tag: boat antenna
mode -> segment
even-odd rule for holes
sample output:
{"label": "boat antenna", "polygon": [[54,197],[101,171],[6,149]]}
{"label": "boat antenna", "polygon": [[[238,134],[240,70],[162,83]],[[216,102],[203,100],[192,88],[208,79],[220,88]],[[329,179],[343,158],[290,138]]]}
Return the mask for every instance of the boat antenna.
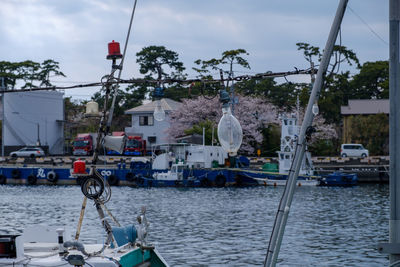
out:
{"label": "boat antenna", "polygon": [[313,113],[312,108],[318,98],[320,92],[323,84],[324,75],[328,67],[340,26],[347,6],[348,0],[341,0],[337,9],[334,21],[331,27],[329,35],[317,74],[315,82],[313,86],[301,128],[300,135],[296,144],[296,149],[284,191],[282,195],[276,215],[267,251],[266,257],[264,261],[264,266],[275,266],[277,261],[282,240],[290,209],[291,204],[296,186],[296,182],[305,152],[306,142],[306,133],[308,132],[315,114]]}
{"label": "boat antenna", "polygon": [[118,82],[120,79],[123,67],[124,60],[126,55],[126,52],[128,44],[134,16],[136,8],[137,0],[135,0],[133,9],[131,15],[129,26],[124,46],[124,49],[122,54],[122,58],[118,68],[119,69],[117,82],[113,87],[113,97],[111,107],[109,111],[109,115],[108,120],[106,126],[106,133],[108,133],[110,129],[113,116],[113,114],[115,106],[116,98],[118,94],[118,87],[119,83]]}

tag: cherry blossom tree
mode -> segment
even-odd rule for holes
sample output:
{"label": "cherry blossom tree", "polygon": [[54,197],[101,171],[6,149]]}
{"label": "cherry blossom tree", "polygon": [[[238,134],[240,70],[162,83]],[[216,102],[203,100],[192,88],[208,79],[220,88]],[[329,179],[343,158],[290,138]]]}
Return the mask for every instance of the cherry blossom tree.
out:
{"label": "cherry blossom tree", "polygon": [[[277,110],[272,104],[265,100],[258,98],[243,96],[238,96],[239,103],[235,104],[234,114],[241,124],[243,132],[243,141],[239,153],[246,153],[250,154],[254,153],[254,145],[262,143],[263,137],[261,130],[272,123],[278,123]],[[178,110],[174,111],[170,114],[170,120],[171,126],[167,131],[170,138],[175,138],[184,135],[186,130],[202,122],[209,121],[213,122],[216,128],[222,115],[222,107],[218,97],[215,97],[211,99],[201,96],[195,99],[187,99],[183,100],[182,104]]]}

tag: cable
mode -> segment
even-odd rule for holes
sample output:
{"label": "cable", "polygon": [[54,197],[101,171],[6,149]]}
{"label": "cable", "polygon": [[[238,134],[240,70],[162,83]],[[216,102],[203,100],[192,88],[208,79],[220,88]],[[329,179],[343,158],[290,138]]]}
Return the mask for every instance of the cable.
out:
{"label": "cable", "polygon": [[307,69],[300,70],[296,68],[294,71],[281,72],[271,73],[273,72],[262,73],[254,75],[245,75],[237,76],[233,78],[227,77],[229,78],[213,79],[208,80],[202,79],[178,79],[168,78],[163,80],[137,79],[131,79],[127,80],[114,78],[114,81],[99,82],[93,83],[65,86],[40,87],[23,89],[15,89],[0,91],[0,93],[28,92],[31,91],[56,90],[62,90],[82,88],[90,87],[101,86],[107,83],[111,85],[114,84],[143,84],[148,83],[152,84],[161,82],[162,83],[175,83],[184,84],[188,85],[195,82],[208,83],[212,84],[217,83],[228,81],[236,81],[236,82],[249,80],[253,79],[257,79],[281,77],[285,76],[303,74],[309,74],[313,71],[311,68]]}
{"label": "cable", "polygon": [[360,21],[364,23],[372,33],[386,45],[388,45],[390,44],[386,41],[370,27],[356,12],[349,6],[347,6],[352,13],[357,17],[361,20]]}

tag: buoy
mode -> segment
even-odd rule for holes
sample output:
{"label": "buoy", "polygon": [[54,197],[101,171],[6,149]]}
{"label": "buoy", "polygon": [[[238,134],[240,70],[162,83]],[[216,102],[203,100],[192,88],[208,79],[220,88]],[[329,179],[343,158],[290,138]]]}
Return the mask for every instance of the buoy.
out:
{"label": "buoy", "polygon": [[0,174],[0,184],[6,184],[6,180],[7,180],[6,176],[2,174]]}
{"label": "buoy", "polygon": [[16,179],[20,178],[21,173],[19,169],[13,169],[11,173],[12,178]]}
{"label": "buoy", "polygon": [[30,185],[36,185],[37,181],[37,177],[33,174],[30,174],[27,178],[27,183]]}
{"label": "buoy", "polygon": [[128,172],[125,177],[127,181],[132,182],[133,182],[135,177],[134,174],[135,173],[129,172]]}
{"label": "buoy", "polygon": [[58,178],[57,174],[53,171],[49,171],[47,174],[47,180],[54,183],[57,182]]}
{"label": "buoy", "polygon": [[217,175],[215,179],[215,185],[218,187],[224,187],[226,182],[226,179],[224,175],[220,174],[221,175]]}
{"label": "buoy", "polygon": [[115,175],[111,174],[107,179],[107,180],[110,186],[111,185],[118,185],[119,181],[118,177]]}

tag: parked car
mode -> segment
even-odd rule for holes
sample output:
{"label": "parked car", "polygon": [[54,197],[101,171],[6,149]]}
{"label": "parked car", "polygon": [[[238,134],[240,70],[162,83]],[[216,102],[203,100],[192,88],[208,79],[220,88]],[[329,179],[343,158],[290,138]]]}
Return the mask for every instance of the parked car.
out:
{"label": "parked car", "polygon": [[38,147],[24,147],[17,151],[11,152],[10,155],[12,157],[32,157],[30,158],[45,156],[45,153],[42,148]]}
{"label": "parked car", "polygon": [[369,152],[368,149],[364,148],[363,145],[359,144],[342,144],[341,147],[340,156],[343,157],[363,157],[361,158],[367,157],[369,156]]}

